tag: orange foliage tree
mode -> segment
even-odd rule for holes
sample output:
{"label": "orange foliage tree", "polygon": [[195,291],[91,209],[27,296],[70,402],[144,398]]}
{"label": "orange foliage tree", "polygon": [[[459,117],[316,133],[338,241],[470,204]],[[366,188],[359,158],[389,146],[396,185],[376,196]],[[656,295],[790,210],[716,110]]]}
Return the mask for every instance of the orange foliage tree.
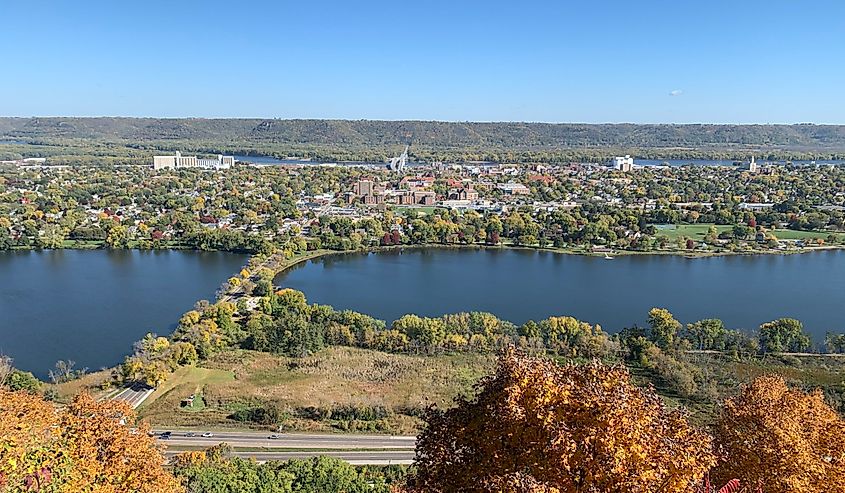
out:
{"label": "orange foliage tree", "polygon": [[163,468],[164,458],[153,439],[147,435],[148,427],[143,424],[134,429],[127,426],[134,423],[135,414],[127,404],[113,401],[97,402],[87,394],[79,395],[67,408],[59,409],[37,396],[23,392],[11,392],[0,389],[0,491],[28,491],[74,493],[80,492],[115,493],[173,493],[182,491],[179,482]]}
{"label": "orange foliage tree", "polygon": [[738,477],[744,486],[766,493],[784,492],[829,493],[845,491],[845,421],[825,403],[820,391],[808,394],[800,390],[789,388],[781,377],[768,376],[759,378],[744,387],[739,395],[725,402],[715,432],[722,457],[714,476],[724,481]]}
{"label": "orange foliage tree", "polygon": [[666,493],[689,492],[715,463],[710,437],[705,433],[691,426],[681,412],[667,410],[653,390],[634,387],[625,368],[607,366],[597,362],[586,365],[558,365],[548,360],[528,358],[509,349],[499,360],[496,372],[480,381],[474,399],[458,399],[455,407],[446,411],[431,409],[427,417],[427,426],[418,439],[415,464],[418,472],[409,480],[409,490],[422,492],[471,491],[498,491],[634,493],[660,491]]}

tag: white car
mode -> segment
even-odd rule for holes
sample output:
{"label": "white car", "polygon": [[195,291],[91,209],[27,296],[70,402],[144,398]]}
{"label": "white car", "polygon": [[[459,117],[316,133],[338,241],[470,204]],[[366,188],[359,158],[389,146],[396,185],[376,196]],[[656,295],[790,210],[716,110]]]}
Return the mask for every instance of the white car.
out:
{"label": "white car", "polygon": [[268,439],[275,440],[282,438],[277,434],[270,434],[272,435],[268,436]]}
{"label": "white car", "polygon": [[204,438],[211,438],[213,437],[213,433],[209,432],[206,432],[201,435]]}

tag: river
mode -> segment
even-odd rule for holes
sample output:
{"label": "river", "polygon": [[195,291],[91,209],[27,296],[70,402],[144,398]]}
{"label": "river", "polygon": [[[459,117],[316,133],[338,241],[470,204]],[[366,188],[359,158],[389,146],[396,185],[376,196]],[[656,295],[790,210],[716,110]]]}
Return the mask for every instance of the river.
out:
{"label": "river", "polygon": [[684,324],[705,318],[722,318],[729,327],[753,330],[762,323],[781,317],[793,317],[802,321],[818,343],[828,330],[845,332],[845,251],[827,251],[788,255],[729,256],[688,259],[680,256],[620,256],[610,259],[524,250],[409,249],[402,251],[336,255],[308,261],[278,276],[277,284],[303,291],[310,301],[363,312],[389,322],[408,312],[428,316],[471,310],[487,311],[517,324],[554,315],[568,315],[600,325],[611,333],[634,324],[644,324],[649,308],[666,307]]}
{"label": "river", "polygon": [[[408,312],[431,316],[460,311],[483,310],[516,323],[558,315],[569,315],[601,325],[610,332],[635,324],[643,324],[650,307],[666,307],[685,323],[709,317],[721,318],[731,327],[753,330],[763,322],[786,316],[800,319],[819,342],[827,330],[845,332],[845,251],[828,251],[803,254],[718,257],[692,259],[676,256],[618,256],[614,260],[527,250],[408,249],[365,254],[337,254],[305,262],[278,276],[276,283],[304,291],[310,301],[363,312],[390,322]],[[182,251],[57,251],[0,252],[0,353],[13,357],[16,365],[43,378],[58,359],[70,359],[92,371],[119,363],[146,331],[169,334],[180,316],[199,300],[212,298],[217,287],[247,261],[244,255]]]}
{"label": "river", "polygon": [[217,288],[246,262],[248,256],[216,252],[158,251],[56,250],[0,252],[0,353],[13,357],[15,366],[44,378],[58,359],[74,360],[79,368],[99,369],[119,363],[132,349],[133,343],[149,331],[164,335],[170,334],[181,315],[192,308],[198,299],[212,299]]}

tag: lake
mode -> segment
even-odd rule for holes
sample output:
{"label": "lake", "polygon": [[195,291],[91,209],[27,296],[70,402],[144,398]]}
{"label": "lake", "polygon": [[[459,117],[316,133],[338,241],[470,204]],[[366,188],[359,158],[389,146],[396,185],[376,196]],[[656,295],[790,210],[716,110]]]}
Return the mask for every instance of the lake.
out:
{"label": "lake", "polygon": [[217,252],[157,251],[55,250],[0,252],[0,353],[13,357],[15,366],[45,378],[48,370],[60,359],[76,361],[77,367],[95,370],[117,364],[131,351],[133,343],[151,331],[165,336],[174,329],[179,317],[201,299],[213,299],[216,289],[247,262],[247,256]]}
{"label": "lake", "polygon": [[666,307],[684,324],[705,318],[721,318],[731,328],[756,329],[761,323],[785,316],[800,319],[819,342],[827,330],[845,332],[845,251],[826,251],[801,254],[715,257],[690,259],[679,256],[637,255],[607,259],[527,250],[410,249],[376,253],[334,255],[308,261],[278,276],[275,283],[303,291],[309,301],[362,312],[390,322],[407,313],[432,316],[461,311],[487,311],[516,323],[565,314],[600,325],[611,333],[634,324],[644,324],[649,308]]}

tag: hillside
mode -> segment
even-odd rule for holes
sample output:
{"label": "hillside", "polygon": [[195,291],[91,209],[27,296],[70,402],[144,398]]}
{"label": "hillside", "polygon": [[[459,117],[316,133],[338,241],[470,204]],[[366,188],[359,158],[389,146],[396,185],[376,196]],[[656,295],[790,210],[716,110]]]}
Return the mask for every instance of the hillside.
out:
{"label": "hillside", "polygon": [[146,141],[177,140],[227,143],[242,142],[313,145],[366,146],[398,145],[410,140],[417,146],[436,148],[489,148],[550,149],[574,147],[624,147],[647,148],[694,147],[727,148],[741,146],[801,150],[845,150],[845,125],[727,125],[693,124],[684,125],[492,123],[415,121],[227,119],[170,119],[106,117],[96,118],[52,117],[46,118],[4,118],[0,119],[0,137],[36,141],[44,139],[87,139],[103,141]]}

